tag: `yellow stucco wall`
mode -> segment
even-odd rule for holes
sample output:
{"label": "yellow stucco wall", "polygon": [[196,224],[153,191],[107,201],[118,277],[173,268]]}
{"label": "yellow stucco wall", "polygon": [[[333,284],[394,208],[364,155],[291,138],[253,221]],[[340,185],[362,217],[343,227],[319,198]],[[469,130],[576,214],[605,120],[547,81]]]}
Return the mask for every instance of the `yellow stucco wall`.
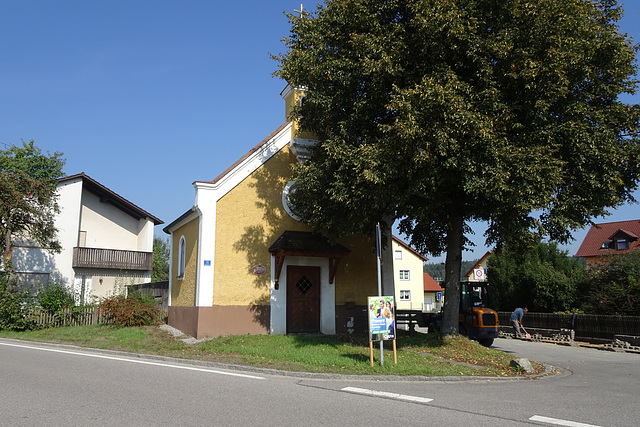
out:
{"label": "yellow stucco wall", "polygon": [[335,294],[336,305],[342,305],[348,302],[352,302],[359,305],[367,305],[366,296],[378,295],[377,286],[377,272],[375,247],[372,239],[356,236],[342,239],[340,243],[351,251],[350,253],[341,260],[339,266],[336,276],[336,296]]}
{"label": "yellow stucco wall", "polygon": [[[269,304],[271,269],[271,256],[268,249],[284,231],[311,231],[309,227],[291,218],[282,207],[282,192],[291,175],[291,166],[297,161],[286,146],[236,187],[218,201],[216,208],[216,246],[215,253],[213,305],[256,305]],[[347,302],[366,303],[360,300],[363,292],[367,291],[373,295],[377,292],[377,273],[372,243],[367,239],[352,237],[339,241],[352,252],[341,260],[336,275],[336,305]],[[251,267],[260,264],[268,269],[264,275],[251,274]]]}
{"label": "yellow stucco wall", "polygon": [[[174,306],[195,306],[196,294],[196,287],[198,260],[198,250],[199,218],[196,218],[173,231],[172,251],[173,253],[172,260],[172,275],[171,304]],[[185,273],[182,279],[177,279],[179,252],[179,244],[181,236],[185,237],[186,248],[185,269]]]}
{"label": "yellow stucco wall", "polygon": [[[304,96],[304,92],[299,90],[294,90],[285,100],[285,114],[286,120],[291,120],[291,113],[300,103],[301,98]],[[299,130],[299,126],[297,122],[293,120],[292,127],[292,133],[293,137],[297,137],[309,139],[317,139],[312,132],[302,132]]]}
{"label": "yellow stucco wall", "polygon": [[[297,161],[286,146],[217,202],[216,209],[216,238],[213,305],[228,305],[269,304],[271,268],[270,254],[267,250],[285,230],[303,231],[309,228],[293,219],[287,214],[282,205],[282,192],[291,175],[291,165]],[[262,275],[251,274],[251,267],[259,264],[267,267],[267,272]]]}

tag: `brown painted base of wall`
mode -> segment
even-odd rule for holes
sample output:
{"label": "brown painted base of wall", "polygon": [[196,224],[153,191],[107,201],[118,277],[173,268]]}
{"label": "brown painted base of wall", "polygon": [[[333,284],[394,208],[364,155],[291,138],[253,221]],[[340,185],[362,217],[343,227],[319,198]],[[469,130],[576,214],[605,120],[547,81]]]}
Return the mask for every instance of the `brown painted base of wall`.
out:
{"label": "brown painted base of wall", "polygon": [[[169,306],[168,311],[168,324],[188,335],[198,339],[230,335],[255,334],[268,334],[270,330],[270,306],[219,306],[209,307]],[[367,310],[366,306],[358,306],[351,304],[335,306],[336,320],[336,334],[368,334],[368,325]]]}
{"label": "brown painted base of wall", "polygon": [[369,327],[368,322],[369,320],[367,316],[368,314],[366,306],[360,306],[352,304],[347,304],[335,307],[336,319],[336,334],[363,334],[367,335]]}
{"label": "brown painted base of wall", "polygon": [[205,307],[172,306],[168,307],[168,325],[198,339],[230,335],[255,334],[268,334],[270,330],[270,306],[223,306]]}

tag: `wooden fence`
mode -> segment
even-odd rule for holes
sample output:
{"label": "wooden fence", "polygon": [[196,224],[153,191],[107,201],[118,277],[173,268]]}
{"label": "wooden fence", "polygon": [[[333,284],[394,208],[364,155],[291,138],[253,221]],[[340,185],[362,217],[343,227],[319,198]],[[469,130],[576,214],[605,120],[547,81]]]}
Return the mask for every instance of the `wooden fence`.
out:
{"label": "wooden fence", "polygon": [[[523,319],[523,325],[527,328],[534,328],[554,330],[566,329],[574,330],[576,339],[585,338],[614,339],[614,335],[640,336],[640,316],[619,316],[605,315],[541,313],[527,312]],[[498,312],[499,320],[500,325],[511,326],[510,316],[512,312]]]}
{"label": "wooden fence", "polygon": [[166,313],[168,310],[169,282],[167,280],[162,282],[155,282],[132,285],[127,285],[127,294],[130,295],[135,292],[142,294],[149,294],[153,296],[161,311]]}
{"label": "wooden fence", "polygon": [[[97,306],[80,307],[63,310],[59,315],[55,315],[37,308],[32,309],[27,315],[38,327],[50,327],[71,326],[94,325],[106,322],[104,317]],[[166,318],[168,314],[168,281],[162,282],[148,283],[136,285],[127,285],[127,291],[130,296],[134,292],[153,295],[156,302],[161,313],[161,318]]]}
{"label": "wooden fence", "polygon": [[99,308],[94,306],[87,307],[76,307],[64,310],[58,315],[36,308],[31,310],[27,315],[37,326],[42,327],[80,326],[87,325],[92,325],[104,323],[104,317],[100,312]]}

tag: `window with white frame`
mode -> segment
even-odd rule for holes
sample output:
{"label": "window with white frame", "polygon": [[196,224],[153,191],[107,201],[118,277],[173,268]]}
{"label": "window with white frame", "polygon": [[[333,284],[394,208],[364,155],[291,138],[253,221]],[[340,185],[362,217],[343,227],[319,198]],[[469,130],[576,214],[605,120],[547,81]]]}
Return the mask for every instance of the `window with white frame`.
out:
{"label": "window with white frame", "polygon": [[395,250],[394,253],[394,259],[398,260],[402,260],[403,258],[402,250]]}
{"label": "window with white frame", "polygon": [[185,273],[186,255],[186,241],[184,236],[181,236],[179,243],[179,249],[178,270],[178,278],[183,278]]}
{"label": "window with white frame", "polygon": [[410,271],[408,270],[399,270],[399,279],[402,280],[410,280]]}
{"label": "window with white frame", "polygon": [[411,291],[409,290],[400,290],[399,293],[399,299],[402,301],[410,301],[411,299]]}

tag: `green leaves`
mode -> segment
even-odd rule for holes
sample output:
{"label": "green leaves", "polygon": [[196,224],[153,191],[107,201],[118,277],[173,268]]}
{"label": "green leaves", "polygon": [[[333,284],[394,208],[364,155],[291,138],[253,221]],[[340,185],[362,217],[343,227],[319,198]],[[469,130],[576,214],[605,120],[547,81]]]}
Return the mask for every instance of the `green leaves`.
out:
{"label": "green leaves", "polygon": [[589,223],[590,219],[631,200],[640,178],[640,107],[621,104],[618,97],[637,90],[636,48],[626,36],[619,33],[616,23],[622,12],[616,2],[583,0],[515,0],[507,2],[479,0],[327,0],[315,14],[290,15],[291,35],[284,40],[287,52],[275,58],[281,67],[275,74],[293,85],[309,88],[305,104],[290,117],[322,141],[311,160],[294,170],[299,185],[294,201],[305,221],[334,238],[347,234],[370,234],[381,218],[401,218],[400,230],[410,236],[412,245],[423,252],[438,255],[445,250],[452,261],[447,284],[456,287],[462,248],[468,244],[469,221],[484,220],[490,225],[486,235],[488,244],[510,243],[516,246],[532,246],[543,236],[562,243],[570,239],[573,231]]}
{"label": "green leaves", "polygon": [[48,250],[59,251],[60,248],[55,236],[56,232],[53,222],[54,215],[58,212],[57,197],[56,191],[57,179],[63,175],[62,170],[65,161],[61,158],[61,153],[45,154],[31,142],[23,142],[21,147],[13,145],[4,150],[0,150],[0,247],[3,252],[3,260],[9,267],[15,237],[31,239],[37,244]]}

